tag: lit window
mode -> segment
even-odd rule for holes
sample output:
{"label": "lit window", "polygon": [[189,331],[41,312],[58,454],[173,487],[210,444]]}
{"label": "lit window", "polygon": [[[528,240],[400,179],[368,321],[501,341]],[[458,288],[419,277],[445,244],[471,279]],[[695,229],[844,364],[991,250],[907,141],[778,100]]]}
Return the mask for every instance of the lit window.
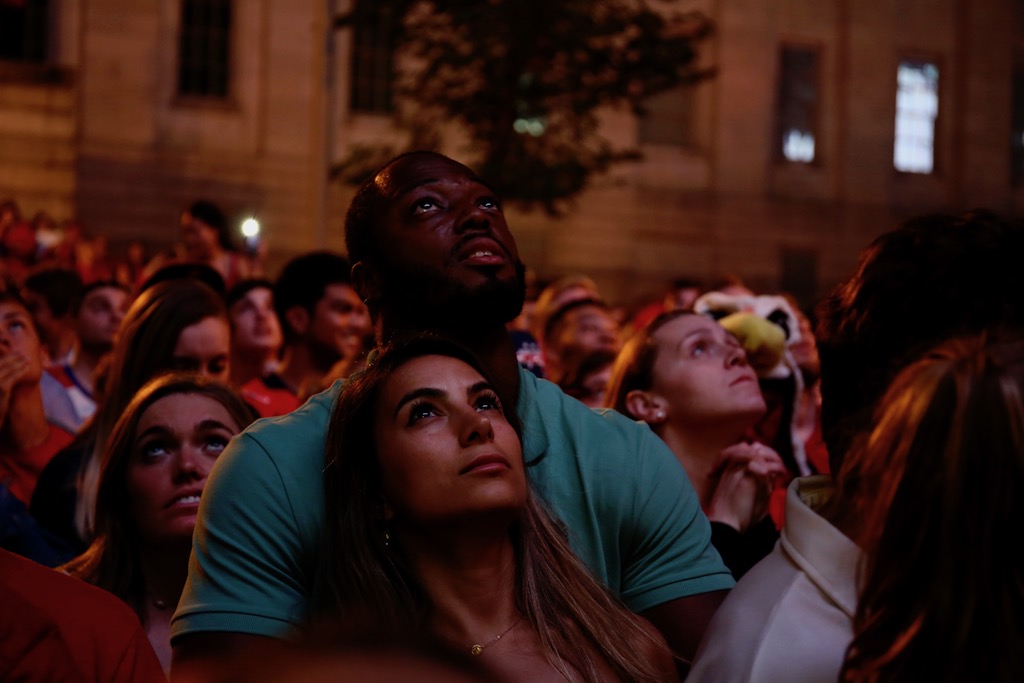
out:
{"label": "lit window", "polygon": [[903,172],[928,174],[933,172],[935,163],[934,156],[935,129],[938,112],[939,69],[935,63],[920,61],[902,61],[898,67],[894,159],[895,170]]}
{"label": "lit window", "polygon": [[818,50],[809,47],[783,46],[780,55],[780,76],[778,82],[775,147],[777,156],[786,161],[798,163],[813,163],[816,157],[817,118],[819,70]]}
{"label": "lit window", "polygon": [[360,2],[353,14],[354,24],[353,43],[351,108],[356,111],[388,113],[393,110],[392,90],[393,78],[393,56],[395,45],[395,33],[397,26],[390,8],[373,2]]}
{"label": "lit window", "polygon": [[183,0],[182,5],[179,51],[178,92],[181,96],[196,97],[223,98],[229,94],[230,64],[230,39],[232,16],[231,0]]}

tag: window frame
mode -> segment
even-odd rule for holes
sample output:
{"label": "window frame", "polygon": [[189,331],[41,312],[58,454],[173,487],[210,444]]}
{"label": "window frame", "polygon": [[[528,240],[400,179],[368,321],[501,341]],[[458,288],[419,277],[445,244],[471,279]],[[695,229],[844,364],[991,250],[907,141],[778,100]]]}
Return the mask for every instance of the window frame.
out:
{"label": "window frame", "polygon": [[238,66],[237,50],[238,8],[235,0],[222,0],[228,9],[228,25],[226,33],[225,86],[223,94],[186,92],[182,91],[183,52],[185,8],[186,3],[202,0],[183,0],[178,4],[177,23],[176,56],[173,75],[173,104],[186,107],[191,106],[221,109],[236,109],[235,90],[237,86]]}
{"label": "window frame", "polygon": [[[893,136],[891,162],[893,172],[899,177],[940,177],[942,169],[942,158],[940,145],[944,110],[943,102],[945,64],[940,54],[915,50],[901,50],[897,56],[893,73],[893,107],[892,114]],[[899,68],[906,63],[930,64],[935,67],[938,74],[935,92],[936,100],[936,110],[932,126],[932,166],[930,171],[914,171],[897,168],[896,163],[897,125],[899,92]]]}
{"label": "window frame", "polygon": [[[787,40],[780,43],[777,50],[775,88],[771,145],[773,161],[779,165],[806,167],[818,167],[824,165],[824,158],[822,140],[822,120],[823,66],[825,47],[822,43],[796,40]],[[786,51],[800,51],[813,54],[814,58],[813,88],[814,96],[809,119],[811,123],[814,146],[813,157],[809,160],[792,159],[786,156],[784,132],[787,127],[784,113],[786,96],[784,58]]]}

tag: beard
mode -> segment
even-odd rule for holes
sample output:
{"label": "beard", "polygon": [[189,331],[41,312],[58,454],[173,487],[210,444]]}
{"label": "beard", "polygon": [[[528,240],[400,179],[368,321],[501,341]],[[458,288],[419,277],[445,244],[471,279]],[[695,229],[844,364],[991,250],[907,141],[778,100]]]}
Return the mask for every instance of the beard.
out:
{"label": "beard", "polygon": [[485,283],[472,287],[425,269],[413,270],[387,269],[382,280],[381,304],[394,313],[404,327],[425,330],[456,330],[506,324],[516,318],[522,310],[526,297],[525,266],[520,260],[514,264],[515,273],[513,279],[502,279],[497,273],[489,274]]}

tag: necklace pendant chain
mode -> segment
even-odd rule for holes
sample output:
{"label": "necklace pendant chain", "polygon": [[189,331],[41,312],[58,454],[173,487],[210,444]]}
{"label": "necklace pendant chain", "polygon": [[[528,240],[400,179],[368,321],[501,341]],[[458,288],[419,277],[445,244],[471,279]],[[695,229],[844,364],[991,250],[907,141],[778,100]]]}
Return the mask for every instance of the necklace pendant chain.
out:
{"label": "necklace pendant chain", "polygon": [[515,620],[507,629],[489,641],[483,644],[472,644],[469,649],[470,654],[477,656],[481,655],[483,653],[484,649],[492,645],[497,642],[511,631],[519,622],[521,617]]}

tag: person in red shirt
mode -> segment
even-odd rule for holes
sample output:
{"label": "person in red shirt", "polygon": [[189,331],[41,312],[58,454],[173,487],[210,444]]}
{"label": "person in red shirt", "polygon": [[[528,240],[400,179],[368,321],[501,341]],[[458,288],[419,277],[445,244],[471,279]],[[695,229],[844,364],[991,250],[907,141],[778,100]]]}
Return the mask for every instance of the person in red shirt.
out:
{"label": "person in red shirt", "polygon": [[71,681],[106,683],[163,683],[166,679],[154,652],[138,619],[127,606],[101,589],[0,549],[0,591],[4,606],[0,613],[0,677],[4,680]]}

